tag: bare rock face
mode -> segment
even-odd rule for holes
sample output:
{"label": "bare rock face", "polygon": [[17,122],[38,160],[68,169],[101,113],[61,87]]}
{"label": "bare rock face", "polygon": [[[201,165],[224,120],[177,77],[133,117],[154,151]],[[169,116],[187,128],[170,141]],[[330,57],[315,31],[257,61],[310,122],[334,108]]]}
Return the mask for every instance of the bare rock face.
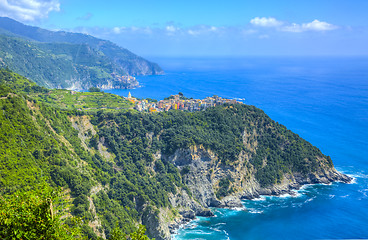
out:
{"label": "bare rock face", "polygon": [[[326,159],[319,159],[319,165],[318,170],[307,175],[303,175],[299,173],[284,174],[281,182],[268,187],[261,187],[255,176],[256,171],[250,163],[249,165],[250,153],[241,152],[237,162],[230,166],[221,164],[216,155],[210,150],[206,149],[202,146],[194,146],[187,149],[179,149],[173,155],[164,157],[166,161],[172,162],[182,173],[183,181],[188,187],[192,195],[190,197],[187,192],[183,190],[177,194],[170,197],[170,202],[174,208],[178,209],[180,217],[168,224],[171,233],[175,232],[176,228],[197,216],[213,216],[212,212],[207,207],[240,208],[244,208],[241,199],[251,199],[259,197],[261,195],[279,195],[287,193],[294,194],[292,190],[299,189],[302,185],[309,184],[325,183],[326,184],[336,181],[347,182],[351,181],[351,178],[338,172],[335,168],[328,166]],[[219,189],[219,184],[220,180],[225,178],[231,179],[231,186],[233,190],[229,195],[219,199],[216,194]],[[251,150],[256,147],[248,145]]]}
{"label": "bare rock face", "polygon": [[165,210],[161,209],[161,211],[150,206],[149,206],[144,209],[144,212],[142,218],[142,224],[146,226],[146,233],[149,237],[153,237],[157,240],[166,240],[170,239],[170,231],[169,231],[167,222],[165,222],[163,217],[162,216],[161,212]]}
{"label": "bare rock face", "polygon": [[[219,163],[217,156],[212,151],[208,150],[201,146],[195,146],[190,148],[177,150],[174,155],[170,156],[166,159],[178,167],[181,171],[186,170],[183,176],[184,183],[188,186],[193,196],[202,207],[224,207],[235,208],[242,207],[240,199],[250,199],[258,197],[261,195],[280,195],[286,193],[291,193],[291,190],[299,189],[302,185],[323,183],[326,184],[337,181],[346,182],[352,181],[350,177],[340,173],[333,167],[328,166],[325,159],[319,159],[319,166],[317,171],[304,175],[298,173],[284,174],[281,182],[268,187],[261,187],[255,177],[256,171],[252,165],[248,164],[249,154],[243,152],[240,154],[237,162],[230,166]],[[220,199],[215,195],[219,189],[219,184],[220,180],[225,178],[231,179],[231,186],[233,190],[230,194]]]}
{"label": "bare rock face", "polygon": [[213,182],[211,178],[211,174],[210,169],[213,168],[215,156],[211,152],[199,147],[191,147],[193,148],[182,150],[178,150],[174,155],[169,157],[168,161],[169,160],[181,170],[185,168],[188,169],[188,173],[184,174],[184,182],[189,188],[192,193],[194,198],[204,207],[215,206],[219,206],[221,205],[220,201],[216,198],[213,187]]}

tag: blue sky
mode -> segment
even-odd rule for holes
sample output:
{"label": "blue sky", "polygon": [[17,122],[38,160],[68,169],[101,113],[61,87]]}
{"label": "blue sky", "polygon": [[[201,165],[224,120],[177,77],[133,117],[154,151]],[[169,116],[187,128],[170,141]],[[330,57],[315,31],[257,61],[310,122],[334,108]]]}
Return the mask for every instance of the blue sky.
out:
{"label": "blue sky", "polygon": [[166,0],[104,1],[64,0],[0,0],[0,15],[11,17],[24,23],[54,30],[63,30],[86,33],[112,41],[137,53],[144,56],[242,56],[265,55],[278,56],[331,55],[335,56],[344,55],[368,55],[368,13],[368,0],[321,0],[295,1],[281,0],[277,1],[265,0],[250,1],[244,0],[211,1],[205,0],[170,1]]}

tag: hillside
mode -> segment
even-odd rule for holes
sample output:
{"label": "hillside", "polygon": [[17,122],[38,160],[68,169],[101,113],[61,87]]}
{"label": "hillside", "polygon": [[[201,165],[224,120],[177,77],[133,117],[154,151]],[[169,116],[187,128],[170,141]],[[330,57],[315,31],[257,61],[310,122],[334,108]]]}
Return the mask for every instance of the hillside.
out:
{"label": "hillside", "polygon": [[52,88],[87,88],[91,86],[103,88],[133,88],[138,86],[137,82],[134,78],[128,79],[122,77],[130,75],[148,75],[163,74],[162,69],[156,64],[150,62],[111,42],[83,34],[64,32],[56,32],[34,27],[28,26],[8,18],[0,17],[0,35],[1,39],[0,52],[0,64],[5,65],[14,71],[25,76],[39,84],[45,86]]}
{"label": "hillside", "polygon": [[[254,198],[260,194],[277,195],[310,183],[329,183],[333,181],[349,182],[350,178],[336,171],[330,157],[323,155],[320,150],[268,117],[262,110],[243,104],[226,104],[196,112],[173,111],[156,113],[141,113],[134,110],[123,109],[91,111],[63,110],[52,103],[51,92],[8,70],[0,70],[0,77],[0,163],[0,187],[2,195],[11,195],[15,190],[33,186],[43,179],[51,187],[61,186],[72,207],[63,210],[85,219],[81,231],[92,239],[111,237],[117,227],[127,234],[135,230],[138,223],[146,224],[148,236],[158,239],[169,239],[171,230],[197,215],[212,216],[209,207],[239,207],[241,198]],[[111,95],[102,95],[98,98],[112,100]],[[59,96],[69,92],[58,92]]]}

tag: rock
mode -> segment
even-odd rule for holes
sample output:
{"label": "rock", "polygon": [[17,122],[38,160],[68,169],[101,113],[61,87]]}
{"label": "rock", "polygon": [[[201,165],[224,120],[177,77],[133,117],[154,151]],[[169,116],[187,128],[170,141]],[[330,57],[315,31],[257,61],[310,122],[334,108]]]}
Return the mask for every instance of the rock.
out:
{"label": "rock", "polygon": [[203,209],[203,210],[199,212],[196,214],[197,216],[206,217],[210,217],[214,216],[214,215],[210,209]]}
{"label": "rock", "polygon": [[150,238],[154,238],[157,240],[167,240],[171,239],[171,236],[169,228],[168,223],[164,221],[163,217],[161,215],[159,210],[151,206],[146,206],[144,209],[142,219],[142,224],[146,226],[146,233]]}
{"label": "rock", "polygon": [[236,196],[229,196],[222,199],[222,207],[233,208],[242,208],[244,207],[242,203],[241,202],[240,198]]}
{"label": "rock", "polygon": [[192,219],[194,219],[196,215],[194,211],[190,210],[186,211],[183,211],[179,213],[181,214],[183,218]]}

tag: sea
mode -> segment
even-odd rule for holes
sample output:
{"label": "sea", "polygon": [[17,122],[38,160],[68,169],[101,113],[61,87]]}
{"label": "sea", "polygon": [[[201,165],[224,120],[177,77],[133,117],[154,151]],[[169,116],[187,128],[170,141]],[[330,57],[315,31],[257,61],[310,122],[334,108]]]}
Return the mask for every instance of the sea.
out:
{"label": "sea", "polygon": [[226,98],[235,99],[262,109],[274,120],[282,124],[319,148],[325,154],[331,156],[336,169],[354,178],[351,184],[335,183],[328,185],[308,185],[297,191],[295,195],[271,196],[262,196],[257,199],[243,201],[244,209],[212,209],[215,217],[198,217],[188,224],[179,229],[173,238],[177,240],[192,239],[220,240],[275,239],[368,239],[368,57],[254,57],[234,58],[230,57],[214,58],[196,58],[153,58],[165,71],[165,75],[155,76],[137,76],[138,81],[142,84],[140,88],[128,90],[110,90],[109,92],[124,96],[131,92],[132,96],[140,98],[151,98],[160,100],[181,91],[186,97],[201,98],[216,95]]}

